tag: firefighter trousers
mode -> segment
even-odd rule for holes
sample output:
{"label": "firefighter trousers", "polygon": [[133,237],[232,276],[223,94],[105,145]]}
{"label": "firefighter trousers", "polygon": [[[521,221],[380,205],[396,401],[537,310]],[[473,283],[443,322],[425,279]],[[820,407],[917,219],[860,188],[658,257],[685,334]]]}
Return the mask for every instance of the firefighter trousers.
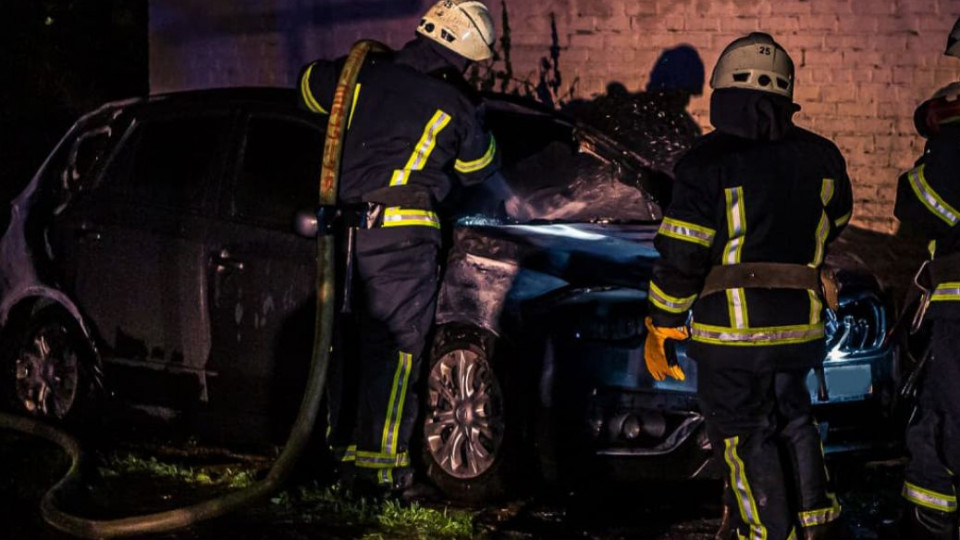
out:
{"label": "firefighter trousers", "polygon": [[438,282],[438,256],[441,239],[439,229],[423,226],[403,226],[358,230],[356,242],[356,269],[359,280],[356,325],[343,351],[331,365],[328,390],[329,420],[328,442],[337,457],[355,472],[357,478],[388,487],[399,487],[411,478],[409,445],[418,411],[418,400],[415,389],[418,378],[420,361],[433,320]]}
{"label": "firefighter trousers", "polygon": [[905,481],[902,493],[909,502],[925,509],[952,515],[944,516],[954,523],[953,530],[957,527],[957,499],[958,479],[956,475],[960,468],[960,356],[960,320],[950,319],[935,319],[933,325],[932,346],[932,356],[926,365],[919,390],[917,411],[907,430],[907,443],[910,459],[905,471]]}
{"label": "firefighter trousers", "polygon": [[839,517],[840,509],[835,496],[830,490],[819,432],[811,414],[811,403],[806,381],[810,368],[781,371],[749,368],[749,362],[741,365],[698,358],[698,391],[709,437],[717,457],[723,468],[726,482],[724,502],[731,510],[732,524],[741,538],[779,540],[794,538],[802,531],[797,527],[813,527],[830,523]]}

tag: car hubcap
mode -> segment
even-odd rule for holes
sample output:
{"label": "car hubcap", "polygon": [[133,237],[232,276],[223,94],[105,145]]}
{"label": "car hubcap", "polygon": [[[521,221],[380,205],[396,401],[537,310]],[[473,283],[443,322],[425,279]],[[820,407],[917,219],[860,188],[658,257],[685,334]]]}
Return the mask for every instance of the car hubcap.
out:
{"label": "car hubcap", "polygon": [[69,412],[74,402],[76,395],[78,375],[77,369],[78,363],[77,354],[69,344],[69,336],[67,330],[61,325],[51,325],[43,327],[33,335],[33,339],[22,348],[15,362],[16,386],[16,397],[24,411],[41,416],[61,418]]}
{"label": "car hubcap", "polygon": [[432,368],[428,380],[428,409],[425,424],[425,434],[428,448],[435,462],[448,474],[456,478],[467,479],[478,477],[491,467],[501,446],[505,424],[503,418],[502,395],[495,376],[484,358],[471,350],[455,350],[441,357]]}

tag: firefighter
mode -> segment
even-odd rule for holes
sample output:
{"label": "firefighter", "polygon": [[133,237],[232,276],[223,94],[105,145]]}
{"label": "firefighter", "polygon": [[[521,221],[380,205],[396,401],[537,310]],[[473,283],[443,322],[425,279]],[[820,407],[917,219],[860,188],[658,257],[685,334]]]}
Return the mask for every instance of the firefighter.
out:
{"label": "firefighter", "polygon": [[850,221],[852,207],[851,189],[842,155],[833,143],[793,124],[794,65],[787,52],[766,33],[752,33],[731,43],[722,53],[712,75],[710,117],[715,131],[701,138],[676,166],[673,197],[654,242],[662,257],[655,264],[649,290],[650,314],[646,319],[645,361],[654,379],[685,378],[682,370],[668,360],[665,341],[691,339],[686,353],[697,362],[698,392],[709,437],[726,477],[725,504],[730,511],[731,537],[752,539],[829,538],[838,536],[839,503],[829,488],[819,431],[812,418],[807,376],[825,356],[824,305],[819,271],[828,245]]}
{"label": "firefighter", "polygon": [[[960,231],[956,226],[960,218],[960,84],[954,83],[942,89],[918,108],[915,116],[917,131],[927,139],[925,151],[913,169],[900,176],[895,211],[903,226],[923,236],[929,243],[931,258],[921,271],[924,275],[918,281],[930,284],[930,294],[923,301],[923,307],[932,323],[932,334],[929,357],[924,363],[918,395],[917,412],[907,429],[907,445],[911,459],[906,468],[902,493],[909,504],[905,523],[906,537],[913,539],[958,539],[957,475],[960,470],[960,394],[955,390],[960,383]],[[955,36],[948,45],[947,53],[959,49]]]}
{"label": "firefighter", "polygon": [[[341,474],[346,483],[362,494],[399,495],[413,481],[409,445],[418,411],[418,398],[414,393],[422,353],[434,318],[442,227],[437,210],[457,184],[477,184],[498,170],[497,142],[484,126],[479,100],[469,92],[463,74],[472,63],[492,58],[495,32],[490,13],[482,2],[471,0],[445,0],[436,4],[421,18],[414,40],[395,53],[370,53],[360,71],[344,143],[339,202],[343,208],[362,208],[354,247],[360,305],[357,356],[331,366],[329,443],[342,463]],[[329,111],[344,59],[333,61],[318,60],[304,67],[299,77],[300,104],[315,113],[325,114]],[[356,370],[353,382],[342,371]]]}

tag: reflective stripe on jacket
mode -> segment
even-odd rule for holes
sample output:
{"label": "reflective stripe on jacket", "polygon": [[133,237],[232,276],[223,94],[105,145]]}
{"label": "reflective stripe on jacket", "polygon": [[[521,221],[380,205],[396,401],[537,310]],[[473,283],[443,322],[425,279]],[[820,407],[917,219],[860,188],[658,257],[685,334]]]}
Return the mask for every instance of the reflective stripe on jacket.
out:
{"label": "reflective stripe on jacket", "polygon": [[[921,236],[928,242],[931,258],[940,258],[960,253],[960,231],[956,228],[960,218],[960,125],[942,125],[940,133],[927,140],[925,152],[914,168],[902,174],[899,178],[895,212],[903,230]],[[935,317],[942,312],[941,308],[948,309],[960,300],[960,282],[949,281],[936,284],[930,301],[935,302],[929,313]]]}
{"label": "reflective stripe on jacket", "polygon": [[672,203],[668,208],[654,243],[662,256],[654,266],[649,298],[654,323],[663,327],[684,325],[692,308],[691,338],[698,343],[729,347],[750,347],[768,345],[790,345],[824,340],[823,303],[817,290],[728,289],[700,299],[705,276],[713,266],[755,262],[793,263],[819,267],[824,261],[827,244],[839,234],[852,215],[852,195],[844,160],[834,144],[814,134],[794,126],[784,138],[775,141],[751,140],[717,132],[707,135],[678,163]]}
{"label": "reflective stripe on jacket", "polygon": [[[454,176],[465,185],[479,183],[494,173],[500,164],[496,141],[483,124],[482,114],[471,98],[464,93],[461,75],[446,69],[430,74],[422,73],[409,65],[396,62],[394,54],[375,53],[368,56],[354,90],[354,100],[344,144],[340,192],[341,202],[358,203],[364,194],[387,186],[418,185],[427,188],[436,203],[442,202],[452,189]],[[328,113],[344,58],[334,61],[318,60],[304,67],[298,79],[298,92],[301,106],[318,114]],[[395,220],[420,225],[422,220]],[[460,86],[449,81],[461,80]]]}

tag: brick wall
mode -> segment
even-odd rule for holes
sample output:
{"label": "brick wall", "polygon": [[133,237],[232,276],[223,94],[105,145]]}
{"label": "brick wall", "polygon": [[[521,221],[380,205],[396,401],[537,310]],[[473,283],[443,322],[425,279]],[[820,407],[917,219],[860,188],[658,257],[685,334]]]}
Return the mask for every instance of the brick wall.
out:
{"label": "brick wall", "polygon": [[[912,118],[914,107],[941,86],[960,79],[960,60],[940,56],[947,33],[960,13],[960,0],[552,0],[505,0],[511,30],[514,77],[522,81],[536,81],[541,59],[549,54],[555,20],[564,93],[586,98],[605,92],[606,85],[617,80],[633,92],[644,89],[656,59],[666,49],[685,43],[698,51],[709,74],[723,46],[748,31],[769,31],[792,55],[797,65],[796,100],[803,108],[797,122],[836,141],[847,159],[856,197],[854,222],[877,230],[892,230],[897,225],[891,214],[898,173],[910,167],[922,150],[923,141],[913,133]],[[292,85],[299,65],[314,58],[341,55],[359,37],[379,39],[397,48],[411,36],[419,16],[433,1],[413,0],[290,0],[198,2],[194,0],[150,0],[150,68],[152,92],[229,85]],[[708,130],[708,93],[691,101],[690,113]],[[489,0],[499,27],[503,9],[500,0]]]}

